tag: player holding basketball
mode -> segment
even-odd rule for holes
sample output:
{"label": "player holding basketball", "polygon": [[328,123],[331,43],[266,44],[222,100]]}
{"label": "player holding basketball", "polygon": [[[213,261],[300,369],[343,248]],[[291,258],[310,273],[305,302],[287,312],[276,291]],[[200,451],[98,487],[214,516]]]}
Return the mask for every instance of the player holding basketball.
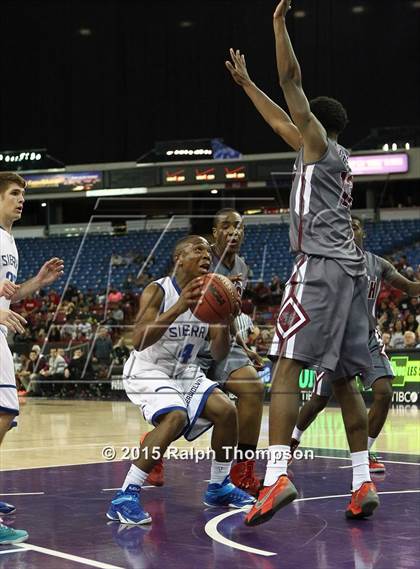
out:
{"label": "player holding basketball", "polygon": [[[240,488],[253,495],[258,494],[260,482],[255,473],[255,454],[259,437],[263,407],[264,386],[254,366],[260,367],[262,361],[259,355],[248,348],[244,340],[237,336],[237,324],[234,320],[232,328],[233,336],[238,339],[233,344],[226,358],[219,362],[213,360],[208,342],[198,355],[198,363],[203,372],[212,380],[218,382],[223,389],[237,397],[237,405],[239,428],[239,438],[236,464],[232,466],[230,475],[233,483]],[[213,224],[214,243],[211,247],[211,262],[210,271],[232,278],[241,297],[248,280],[248,268],[245,262],[239,255],[244,236],[244,224],[241,215],[235,209],[225,208],[216,213]],[[147,480],[156,485],[163,485],[163,465],[160,461]]]}
{"label": "player holding basketball", "polygon": [[[399,273],[388,261],[368,251],[364,251],[367,267],[367,273],[369,281],[368,292],[369,318],[369,347],[372,358],[372,367],[360,376],[365,389],[372,388],[373,396],[373,402],[368,415],[368,451],[372,448],[385,423],[392,399],[392,381],[395,375],[385,352],[379,331],[377,330],[376,305],[382,282],[406,293],[410,296],[420,296],[420,282],[412,282]],[[298,421],[292,435],[291,448],[291,454],[297,448],[303,433],[326,406],[332,395],[331,376],[327,373],[321,373],[317,377],[311,399],[304,404],[300,411]],[[359,248],[363,249],[364,230],[361,220],[356,217],[352,216],[352,226],[356,243]],[[369,468],[371,473],[380,473],[385,471],[385,465],[379,462],[374,454],[369,452]]]}
{"label": "player holding basketball", "polygon": [[121,488],[112,501],[107,514],[107,518],[127,524],[145,524],[151,521],[150,515],[143,510],[139,499],[141,488],[156,463],[160,460],[170,443],[183,435],[188,440],[193,440],[213,425],[213,431],[211,443],[215,457],[212,461],[210,482],[204,497],[204,503],[208,506],[223,506],[240,508],[251,505],[254,499],[231,483],[229,475],[238,433],[236,408],[218,388],[217,383],[211,381],[203,374],[196,361],[198,352],[210,333],[212,358],[222,360],[228,352],[230,345],[229,321],[224,325],[210,326],[197,319],[192,312],[202,293],[203,280],[199,278],[208,273],[211,260],[210,246],[204,238],[192,235],[180,240],[175,247],[173,258],[175,264],[174,277],[165,277],[148,285],[142,295],[133,335],[134,350],[124,367],[124,384],[127,394],[134,404],[140,406],[144,419],[156,427],[143,441],[139,460],[134,461]]}
{"label": "player holding basketball", "polygon": [[[64,265],[62,260],[54,258],[44,264],[35,277],[19,285],[16,284],[18,267],[18,253],[12,233],[13,223],[21,218],[23,207],[26,182],[22,177],[11,172],[0,172],[0,179],[0,445],[8,430],[17,423],[13,421],[19,414],[19,406],[14,369],[13,358],[7,343],[7,335],[9,331],[16,333],[24,333],[24,327],[26,320],[16,312],[10,310],[10,304],[32,294],[42,287],[50,285],[63,274]],[[28,533],[24,530],[16,530],[0,523],[0,544],[8,544],[19,543],[28,539]],[[0,501],[0,515],[12,514],[15,510],[14,506]]]}
{"label": "player holding basketball", "polygon": [[[367,444],[367,411],[354,379],[356,374],[372,366],[368,345],[368,330],[366,263],[362,252],[354,242],[350,215],[352,180],[347,151],[336,142],[347,121],[346,111],[338,101],[322,96],[309,104],[302,87],[301,72],[284,22],[291,0],[282,0],[276,8],[273,18],[279,79],[292,119],[279,113],[283,136],[293,148],[299,149],[290,199],[290,236],[291,248],[296,257],[294,269],[285,291],[277,324],[280,351],[272,385],[269,424],[269,457],[263,489],[245,521],[246,525],[257,525],[271,519],[275,512],[295,499],[298,492],[287,475],[290,439],[299,413],[298,379],[302,368],[309,367],[333,373],[340,361],[340,370],[332,378],[333,390],[341,408],[350,449],[353,469],[352,497],[346,511],[347,518],[369,517],[380,502],[370,477]],[[263,115],[267,108],[261,104],[258,108]]]}

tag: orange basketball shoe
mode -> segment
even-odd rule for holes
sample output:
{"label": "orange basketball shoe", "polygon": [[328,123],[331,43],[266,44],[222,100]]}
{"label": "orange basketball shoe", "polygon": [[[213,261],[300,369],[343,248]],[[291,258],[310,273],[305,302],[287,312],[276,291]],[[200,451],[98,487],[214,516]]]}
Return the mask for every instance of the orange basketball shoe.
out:
{"label": "orange basketball shoe", "polygon": [[[164,486],[164,470],[163,459],[161,458],[155,465],[152,470],[147,477],[146,482],[154,486]],[[149,433],[146,433],[141,436],[140,441],[140,445],[142,444]]]}
{"label": "orange basketball shoe", "polygon": [[376,490],[376,488],[373,482],[364,482],[359,489],[353,492],[351,498],[349,505],[347,507],[345,514],[347,519],[362,519],[371,516],[380,503]]}
{"label": "orange basketball shoe", "polygon": [[245,518],[245,524],[249,526],[255,526],[270,520],[277,511],[291,502],[296,498],[298,494],[296,488],[290,480],[287,475],[281,475],[274,485],[270,486],[266,486],[260,491],[256,502]]}
{"label": "orange basketball shoe", "polygon": [[257,496],[261,486],[261,482],[255,473],[255,460],[249,460],[237,463],[231,467],[230,476],[232,483],[237,487],[243,490],[249,494],[256,497]]}
{"label": "orange basketball shoe", "polygon": [[370,473],[384,473],[385,471],[385,465],[379,461],[377,455],[373,453],[369,453],[369,469]]}

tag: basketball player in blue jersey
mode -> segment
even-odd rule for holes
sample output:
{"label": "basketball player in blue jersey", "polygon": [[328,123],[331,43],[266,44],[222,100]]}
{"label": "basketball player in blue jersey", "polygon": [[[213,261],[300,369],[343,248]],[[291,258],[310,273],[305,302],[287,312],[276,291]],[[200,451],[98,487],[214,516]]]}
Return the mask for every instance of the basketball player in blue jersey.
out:
{"label": "basketball player in blue jersey", "polygon": [[[410,296],[420,296],[420,282],[412,282],[399,273],[388,261],[368,251],[364,251],[367,267],[367,273],[369,282],[368,291],[369,317],[369,347],[372,358],[372,367],[360,376],[365,389],[372,389],[373,395],[373,401],[368,416],[368,451],[372,448],[385,423],[392,399],[392,381],[395,375],[385,351],[377,326],[376,311],[376,305],[382,281]],[[291,450],[291,455],[299,444],[303,433],[326,406],[332,395],[331,375],[323,372],[317,375],[311,399],[304,404],[300,411],[298,421],[292,435]],[[352,225],[356,244],[362,249],[364,234],[362,220],[352,215]],[[374,454],[369,452],[369,468],[371,473],[381,473],[385,471],[385,465],[379,462]]]}
{"label": "basketball player in blue jersey", "polygon": [[[23,298],[32,294],[40,288],[51,284],[62,275],[64,266],[62,260],[55,258],[44,264],[35,277],[19,285],[16,284],[18,268],[18,253],[12,233],[13,223],[21,218],[23,207],[26,182],[22,177],[11,172],[0,172],[0,179],[0,445],[8,430],[17,423],[13,420],[19,415],[19,405],[16,386],[13,358],[7,343],[7,335],[9,331],[13,333],[24,333],[24,327],[26,320],[20,315],[10,309],[10,304],[19,301]],[[28,539],[28,533],[24,530],[16,530],[0,523],[0,545],[19,543]],[[12,514],[15,510],[14,506],[0,501],[0,515]]]}
{"label": "basketball player in blue jersey", "polygon": [[354,242],[350,216],[352,181],[347,152],[336,140],[348,121],[343,105],[333,99],[321,97],[309,103],[302,88],[301,73],[285,24],[286,15],[290,7],[290,0],[281,0],[274,13],[273,20],[279,81],[291,115],[270,106],[270,99],[253,90],[254,103],[265,119],[273,112],[277,113],[280,133],[298,153],[294,168],[294,177],[290,199],[290,246],[296,258],[292,275],[287,284],[276,327],[279,343],[279,360],[275,370],[272,385],[269,422],[269,457],[263,487],[254,506],[244,520],[247,525],[257,525],[271,519],[275,512],[295,499],[298,492],[287,475],[290,439],[299,414],[299,397],[298,380],[301,370],[308,367],[333,373],[340,362],[340,377],[334,377],[333,390],[341,408],[350,450],[353,470],[352,496],[345,515],[350,518],[363,518],[371,515],[380,502],[370,477],[368,454],[367,411],[354,379],[357,374],[371,367],[371,358],[368,347],[368,318],[366,265],[363,253]]}
{"label": "basketball player in blue jersey", "polygon": [[143,510],[140,501],[141,489],[156,463],[160,460],[171,442],[182,436],[191,441],[213,425],[211,444],[215,455],[211,465],[210,483],[204,497],[205,505],[213,507],[233,507],[240,508],[251,505],[254,499],[231,483],[229,476],[232,459],[238,438],[237,412],[235,407],[224,393],[218,389],[218,384],[208,379],[197,364],[197,356],[209,333],[212,357],[218,361],[226,357],[230,346],[230,319],[226,324],[209,326],[196,318],[192,311],[201,297],[203,281],[201,277],[209,272],[211,260],[210,246],[204,238],[192,235],[182,239],[176,245],[173,256],[175,267],[173,277],[165,277],[148,285],[141,296],[139,312],[134,327],[133,344],[135,348],[124,367],[124,386],[128,396],[135,405],[139,406],[145,419],[156,427],[143,439],[140,458],[133,463],[121,488],[112,501],[107,514],[109,519],[125,524],[145,524],[151,521],[150,515]]}

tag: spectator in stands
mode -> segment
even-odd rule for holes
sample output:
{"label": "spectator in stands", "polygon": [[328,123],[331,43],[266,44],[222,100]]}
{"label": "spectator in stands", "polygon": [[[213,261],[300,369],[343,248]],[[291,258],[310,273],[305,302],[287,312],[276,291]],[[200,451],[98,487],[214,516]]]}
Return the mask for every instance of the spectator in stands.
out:
{"label": "spectator in stands", "polygon": [[23,307],[28,316],[35,312],[41,303],[32,295],[29,295],[23,302]]}
{"label": "spectator in stands", "polygon": [[271,299],[273,304],[280,304],[283,292],[284,286],[283,288],[283,284],[280,279],[277,275],[276,275],[272,277],[272,278],[269,286],[271,294]]}
{"label": "spectator in stands", "polygon": [[261,282],[258,282],[254,289],[254,300],[257,305],[261,305],[268,304],[270,300],[270,289],[266,286],[264,282],[260,281]]}
{"label": "spectator in stands", "polygon": [[104,327],[100,327],[96,338],[94,347],[93,352],[93,362],[103,365],[108,366],[111,362],[111,356],[113,348],[112,342],[108,330]]}
{"label": "spectator in stands", "polygon": [[49,333],[49,341],[52,342],[58,342],[61,340],[61,336],[60,329],[57,325],[53,324],[54,325],[51,325]]}
{"label": "spectator in stands", "polygon": [[135,276],[131,273],[129,274],[128,274],[125,280],[123,285],[123,289],[126,291],[128,291],[133,289],[135,285]]}
{"label": "spectator in stands", "polygon": [[384,345],[385,350],[388,351],[389,347],[390,349],[391,334],[387,332],[384,332],[382,335],[382,341]]}
{"label": "spectator in stands", "polygon": [[76,327],[74,321],[72,317],[69,317],[66,322],[61,328],[60,332],[62,341],[63,340],[67,340],[72,339],[76,337]]}
{"label": "spectator in stands", "polygon": [[[50,395],[54,395],[61,386],[59,384],[64,378],[64,371],[67,366],[66,362],[62,356],[58,354],[57,349],[51,348],[48,361],[48,368],[41,370],[40,374],[42,377],[50,382],[48,386],[47,383],[43,388],[44,393]],[[55,383],[56,381],[58,385]]]}
{"label": "spectator in stands", "polygon": [[121,304],[116,304],[113,308],[111,312],[111,318],[114,324],[118,326],[122,325],[124,320],[124,313],[121,307]]}
{"label": "spectator in stands", "polygon": [[417,297],[411,297],[409,300],[408,306],[408,310],[409,310],[411,314],[415,315],[418,313],[420,305],[419,305]]}
{"label": "spectator in stands", "polygon": [[60,301],[60,297],[57,292],[53,289],[49,291],[48,296],[49,302],[55,306],[59,306],[58,305]]}
{"label": "spectator in stands", "polygon": [[130,352],[129,348],[127,347],[125,338],[122,336],[115,345],[113,349],[113,362],[117,365],[124,365],[125,361],[128,359]]}
{"label": "spectator in stands", "polygon": [[78,319],[77,327],[77,331],[78,337],[83,337],[87,340],[90,340],[92,337],[92,325],[89,321],[86,315],[82,315],[83,317]]}
{"label": "spectator in stands", "polygon": [[419,325],[413,313],[409,313],[405,320],[405,324],[404,329],[407,331],[411,331],[415,333],[417,333],[417,332]]}
{"label": "spectator in stands", "polygon": [[111,265],[117,267],[125,265],[125,260],[121,255],[117,254],[112,254],[111,259]]}
{"label": "spectator in stands", "polygon": [[410,331],[406,331],[404,334],[404,338],[403,349],[415,349],[417,343],[416,339],[416,335],[414,332]]}
{"label": "spectator in stands", "polygon": [[39,386],[40,374],[41,371],[46,369],[47,365],[45,358],[40,355],[40,349],[38,345],[35,345],[29,355],[29,359],[20,379],[26,391],[27,395],[31,395],[42,394]]}
{"label": "spectator in stands", "polygon": [[108,296],[108,302],[111,303],[118,303],[122,301],[123,296],[122,292],[118,291],[115,289],[111,289]]}
{"label": "spectator in stands", "polygon": [[[81,348],[76,348],[68,365],[64,372],[64,377],[72,383],[66,387],[69,395],[75,395],[78,391],[78,387],[77,382],[84,381],[88,382],[95,378],[90,361],[87,363],[86,355]],[[83,390],[78,394],[83,397],[87,395],[86,389],[81,389]]]}
{"label": "spectator in stands", "polygon": [[397,320],[394,325],[393,328],[392,333],[392,337],[390,343],[390,347],[394,349],[400,349],[402,348],[404,344],[403,333],[403,327],[402,322],[401,320]]}

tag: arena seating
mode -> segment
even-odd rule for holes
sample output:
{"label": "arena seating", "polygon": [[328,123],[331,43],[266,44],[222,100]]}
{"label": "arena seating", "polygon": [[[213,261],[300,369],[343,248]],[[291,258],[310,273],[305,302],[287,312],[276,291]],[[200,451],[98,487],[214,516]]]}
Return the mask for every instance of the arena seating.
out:
{"label": "arena seating", "polygon": [[[82,245],[82,237],[57,237],[16,239],[20,257],[19,282],[33,276],[44,261],[54,256],[62,256],[66,265],[66,274],[54,287],[61,292],[67,279],[84,292],[91,288],[97,291],[106,289],[110,276],[110,287],[121,289],[128,274],[137,275],[141,265],[131,265],[111,266],[111,256],[116,254],[124,256],[131,252],[146,254],[153,250],[153,263],[144,270],[154,277],[162,276],[168,270],[171,251],[175,242],[185,234],[185,230],[174,230],[166,232],[163,236],[159,230],[151,231],[135,231],[122,236],[114,236],[107,234],[87,236]],[[284,282],[290,274],[292,258],[289,252],[288,224],[269,223],[271,224],[247,225],[242,253],[252,270],[252,280],[269,282],[273,275],[278,275]],[[381,256],[414,244],[416,240],[420,240],[420,220],[398,220],[366,224],[366,248]],[[414,246],[406,250],[410,263],[420,264],[420,252]]]}

